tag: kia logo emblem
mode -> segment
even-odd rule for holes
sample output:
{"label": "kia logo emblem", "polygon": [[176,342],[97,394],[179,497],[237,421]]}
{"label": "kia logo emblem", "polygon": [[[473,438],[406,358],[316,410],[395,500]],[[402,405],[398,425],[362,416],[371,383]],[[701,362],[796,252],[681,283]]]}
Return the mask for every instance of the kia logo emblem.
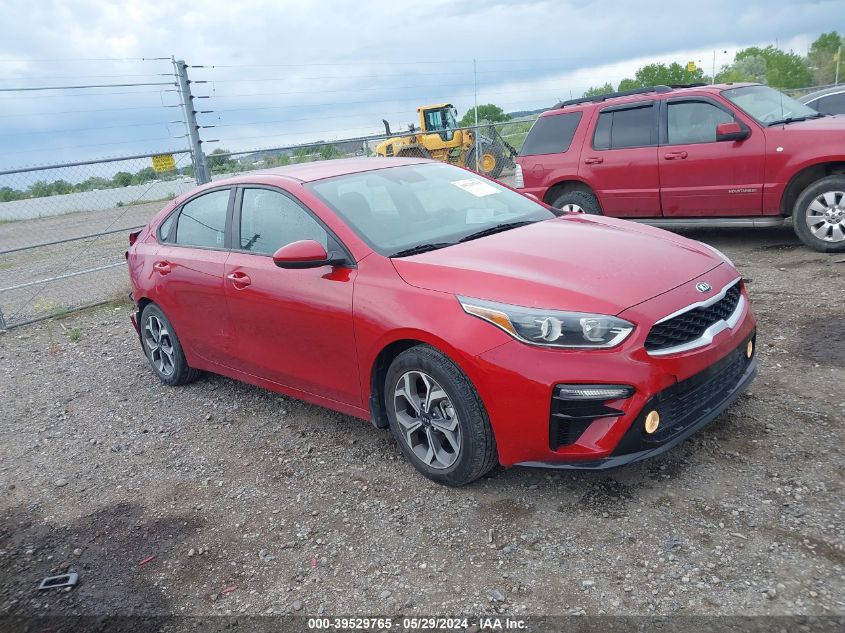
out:
{"label": "kia logo emblem", "polygon": [[700,292],[705,293],[711,290],[711,287],[709,283],[705,282],[700,282],[696,285],[696,289]]}

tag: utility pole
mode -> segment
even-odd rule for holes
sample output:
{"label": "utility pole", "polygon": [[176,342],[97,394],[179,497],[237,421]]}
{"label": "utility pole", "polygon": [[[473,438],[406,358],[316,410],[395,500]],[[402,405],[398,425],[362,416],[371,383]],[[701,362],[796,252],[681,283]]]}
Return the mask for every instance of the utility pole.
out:
{"label": "utility pole", "polygon": [[211,180],[205,156],[202,150],[202,142],[199,137],[199,127],[196,120],[196,111],[194,107],[193,97],[190,90],[190,82],[187,73],[187,64],[182,60],[173,60],[178,81],[178,85],[185,118],[187,133],[191,148],[195,179],[198,185],[207,183]]}
{"label": "utility pole", "polygon": [[473,59],[474,87],[474,111],[475,127],[474,131],[475,151],[475,170],[479,172],[480,153],[478,117],[478,107],[477,84],[477,64],[476,59]]}
{"label": "utility pole", "polygon": [[842,46],[840,43],[836,56],[835,80],[834,85],[838,85],[839,81],[840,62],[842,50]]}

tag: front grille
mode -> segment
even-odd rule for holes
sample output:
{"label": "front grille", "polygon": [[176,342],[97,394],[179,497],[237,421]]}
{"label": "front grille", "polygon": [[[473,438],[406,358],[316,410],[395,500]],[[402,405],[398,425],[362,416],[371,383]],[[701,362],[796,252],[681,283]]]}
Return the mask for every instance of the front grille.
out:
{"label": "front grille", "polygon": [[[725,403],[734,393],[746,374],[749,364],[753,361],[746,356],[748,339],[727,356],[705,370],[660,392],[648,402],[614,451],[615,456],[637,452],[668,442],[706,417]],[[657,410],[660,415],[660,425],[655,433],[649,434],[644,431],[644,419],[651,410]],[[750,341],[756,341],[753,334]]]}
{"label": "front grille", "polygon": [[735,312],[741,296],[740,286],[738,282],[726,291],[725,296],[718,301],[708,306],[694,308],[672,318],[654,325],[649,333],[645,343],[645,348],[650,352],[663,350],[686,344],[699,339],[710,326],[719,321],[728,319]]}
{"label": "front grille", "polygon": [[661,425],[657,432],[644,438],[648,443],[663,443],[684,430],[692,424],[706,415],[724,400],[725,396],[732,391],[742,377],[749,362],[743,345],[721,361],[704,372],[679,383],[663,393],[657,408],[661,416]]}

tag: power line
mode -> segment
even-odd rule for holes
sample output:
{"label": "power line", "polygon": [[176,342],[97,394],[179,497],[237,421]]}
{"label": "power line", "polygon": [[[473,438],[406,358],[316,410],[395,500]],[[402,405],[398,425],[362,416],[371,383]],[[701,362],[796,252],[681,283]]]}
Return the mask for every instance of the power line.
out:
{"label": "power line", "polygon": [[[85,97],[95,97],[108,96],[131,95],[154,94],[160,94],[168,92],[178,92],[174,89],[169,89],[165,90],[148,90],[130,91],[112,92],[63,94],[60,98]],[[57,97],[53,95],[12,96],[8,95],[4,95],[1,99],[5,101],[27,99],[56,99]]]}
{"label": "power line", "polygon": [[67,114],[84,113],[114,112],[121,111],[166,108],[172,108],[181,107],[181,104],[168,105],[157,104],[155,105],[139,106],[116,108],[92,109],[64,110],[65,111],[31,112],[0,115],[0,118],[13,118],[22,117],[45,116],[50,116]]}
{"label": "power line", "polygon": [[60,62],[103,62],[101,61],[116,62],[143,61],[171,61],[170,57],[140,57],[136,58],[43,58],[39,59],[13,58],[0,59],[0,63],[37,63]]}
{"label": "power line", "polygon": [[[121,145],[131,143],[144,143],[184,138],[185,135],[173,136],[150,139],[141,139],[121,141],[117,141],[105,143],[78,145],[73,144],[73,149],[80,148],[99,147],[117,145]],[[0,156],[12,156],[24,153],[51,151],[55,151],[63,148],[51,147],[45,147],[17,150],[12,153],[4,154],[0,154]]]}
{"label": "power line", "polygon": [[59,134],[106,130],[109,129],[122,129],[128,127],[150,127],[162,125],[179,124],[184,124],[182,120],[178,121],[143,123],[127,123],[119,125],[107,126],[100,126],[88,128],[79,128],[51,130],[27,131],[17,132],[5,134],[0,134],[0,138],[5,137],[26,135],[39,134]]}
{"label": "power line", "polygon": [[133,87],[152,86],[166,86],[175,85],[175,82],[155,82],[153,83],[133,83],[111,84],[95,84],[81,85],[59,86],[16,87],[10,88],[0,88],[0,92],[17,92],[32,91],[55,90],[75,90],[80,89],[103,88]]}

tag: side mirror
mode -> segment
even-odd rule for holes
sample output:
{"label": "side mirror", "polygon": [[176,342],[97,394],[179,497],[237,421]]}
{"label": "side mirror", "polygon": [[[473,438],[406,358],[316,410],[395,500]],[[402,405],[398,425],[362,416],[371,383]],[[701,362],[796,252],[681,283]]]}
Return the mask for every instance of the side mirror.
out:
{"label": "side mirror", "polygon": [[523,193],[524,196],[530,199],[535,202],[543,204],[539,197],[532,193]]}
{"label": "side mirror", "polygon": [[734,121],[734,122],[718,124],[716,127],[716,141],[735,141],[742,140],[748,137],[750,132],[747,128],[739,123]]}
{"label": "side mirror", "polygon": [[347,262],[345,257],[336,255],[330,256],[322,245],[314,240],[300,240],[281,247],[274,253],[273,258],[275,265],[281,268],[294,269],[316,268],[328,265],[339,265]]}

